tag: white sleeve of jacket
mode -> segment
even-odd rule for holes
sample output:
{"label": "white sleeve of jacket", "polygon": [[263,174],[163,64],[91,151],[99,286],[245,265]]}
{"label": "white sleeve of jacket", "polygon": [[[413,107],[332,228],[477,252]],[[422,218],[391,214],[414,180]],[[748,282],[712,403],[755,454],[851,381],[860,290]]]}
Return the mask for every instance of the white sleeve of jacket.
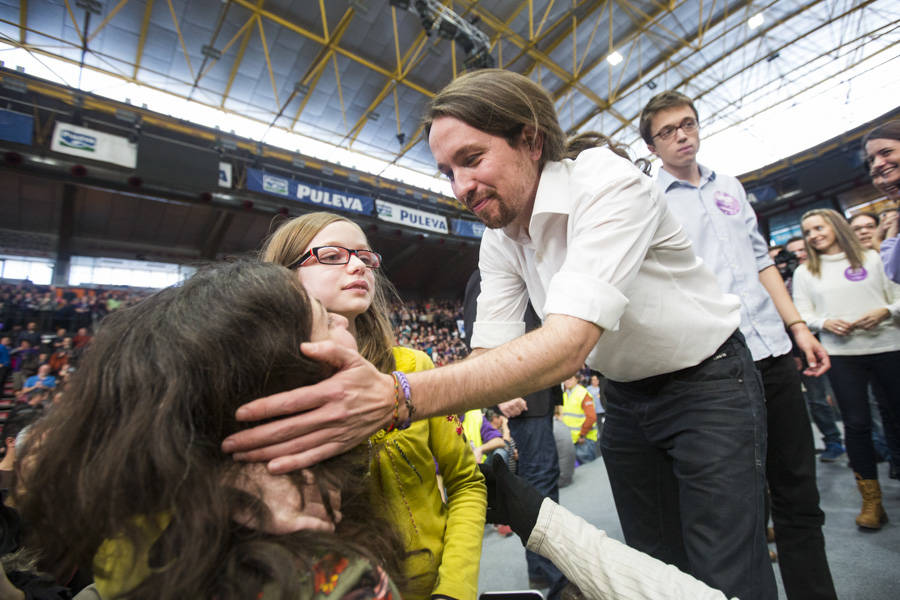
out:
{"label": "white sleeve of jacket", "polygon": [[551,560],[589,599],[646,600],[727,600],[725,595],[675,567],[664,563],[607,536],[603,530],[598,529],[549,499],[544,499],[536,525],[529,538],[527,548]]}

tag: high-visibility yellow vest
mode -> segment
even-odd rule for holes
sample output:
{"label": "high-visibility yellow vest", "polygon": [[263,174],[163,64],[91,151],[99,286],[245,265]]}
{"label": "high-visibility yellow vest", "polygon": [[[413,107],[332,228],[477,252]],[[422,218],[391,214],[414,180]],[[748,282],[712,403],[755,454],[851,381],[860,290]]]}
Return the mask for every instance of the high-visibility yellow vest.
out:
{"label": "high-visibility yellow vest", "polygon": [[[571,390],[564,391],[564,401],[563,405],[562,422],[569,428],[572,438],[574,444],[579,439],[581,428],[586,417],[582,408],[582,402],[585,397],[589,395],[585,387],[576,384]],[[585,438],[596,441],[598,437],[596,428],[592,428]]]}
{"label": "high-visibility yellow vest", "polygon": [[[481,428],[483,421],[483,412],[479,409],[473,409],[466,412],[464,416],[463,429],[467,440],[473,449],[482,445]],[[482,463],[486,457],[482,455]]]}

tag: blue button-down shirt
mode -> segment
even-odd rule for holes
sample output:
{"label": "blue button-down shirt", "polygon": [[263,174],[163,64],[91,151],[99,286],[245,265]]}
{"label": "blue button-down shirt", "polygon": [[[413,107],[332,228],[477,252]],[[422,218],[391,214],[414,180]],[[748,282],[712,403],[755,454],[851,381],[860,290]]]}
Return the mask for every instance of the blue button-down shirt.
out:
{"label": "blue button-down shirt", "polygon": [[699,187],[678,179],[664,169],[660,169],[656,183],[663,192],[671,211],[681,223],[692,241],[696,253],[715,274],[722,289],[738,296],[741,303],[741,331],[746,339],[754,360],[786,354],[791,348],[791,343],[774,303],[757,276],[760,271],[774,264],[768,255],[768,246],[758,231],[756,215],[750,206],[743,188],[737,178],[717,174],[700,164],[701,177]]}

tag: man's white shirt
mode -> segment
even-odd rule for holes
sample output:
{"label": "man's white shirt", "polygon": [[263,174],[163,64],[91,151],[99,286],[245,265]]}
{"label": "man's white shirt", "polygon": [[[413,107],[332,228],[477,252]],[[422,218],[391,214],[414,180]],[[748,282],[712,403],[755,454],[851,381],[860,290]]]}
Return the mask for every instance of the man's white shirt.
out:
{"label": "man's white shirt", "polygon": [[485,231],[480,252],[482,287],[472,341],[472,347],[492,348],[525,334],[523,317],[529,297],[542,320],[550,314],[570,315],[595,324],[605,331],[585,362],[614,381],[632,381],[696,365],[708,357],[736,330],[741,319],[738,298],[721,292],[715,277],[693,253],[688,235],[668,209],[653,181],[628,161],[602,147],[582,152],[577,159],[547,163],[543,168],[527,232],[517,225]]}

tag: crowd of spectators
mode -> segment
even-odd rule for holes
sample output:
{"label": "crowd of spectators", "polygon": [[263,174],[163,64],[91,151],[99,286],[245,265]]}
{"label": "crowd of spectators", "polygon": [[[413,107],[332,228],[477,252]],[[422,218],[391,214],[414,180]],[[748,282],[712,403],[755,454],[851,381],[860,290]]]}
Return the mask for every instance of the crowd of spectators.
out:
{"label": "crowd of spectators", "polygon": [[395,302],[390,311],[391,322],[395,333],[395,340],[398,345],[418,349],[427,353],[437,367],[464,359],[468,354],[461,329],[462,318],[462,303],[458,300],[430,300],[424,301]]}
{"label": "crowd of spectators", "polygon": [[26,281],[18,283],[0,283],[0,388],[5,396],[11,391],[17,403],[39,407],[48,406],[60,397],[66,381],[75,368],[96,324],[110,312],[135,303],[150,293],[146,291],[101,290],[77,291],[72,289],[41,286]]}
{"label": "crowd of spectators", "polygon": [[[23,393],[28,379],[35,376],[43,365],[48,365],[49,375],[58,381],[75,367],[84,345],[99,322],[109,313],[140,301],[152,292],[143,290],[91,290],[87,293],[66,289],[60,289],[24,283],[0,283],[0,337],[0,382],[11,381],[15,393],[24,401],[33,390]],[[463,359],[468,353],[462,334],[462,303],[458,300],[440,300],[430,299],[425,301],[395,302],[391,308],[390,316],[397,344],[426,351],[437,367]]]}
{"label": "crowd of spectators", "polygon": [[20,283],[0,283],[0,330],[14,335],[29,322],[36,322],[38,332],[45,333],[62,328],[74,332],[79,329],[93,327],[105,315],[124,306],[128,306],[149,295],[149,291],[91,289],[93,290],[79,292],[73,289],[39,286],[27,281]]}

